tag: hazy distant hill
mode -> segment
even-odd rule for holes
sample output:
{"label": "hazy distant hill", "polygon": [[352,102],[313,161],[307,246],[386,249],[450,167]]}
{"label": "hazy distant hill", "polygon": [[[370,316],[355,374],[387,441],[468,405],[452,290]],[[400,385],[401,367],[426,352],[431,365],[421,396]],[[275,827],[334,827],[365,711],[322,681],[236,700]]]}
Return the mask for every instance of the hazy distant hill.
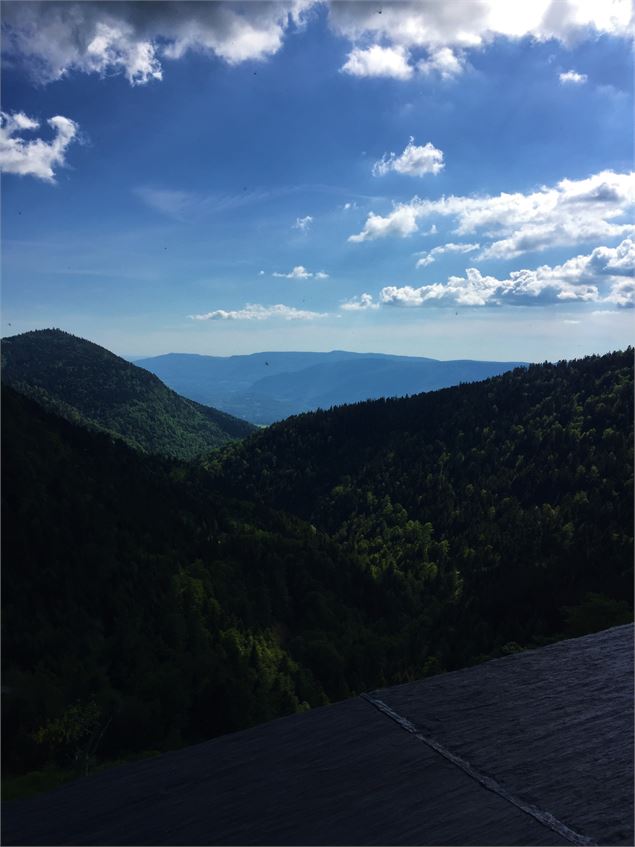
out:
{"label": "hazy distant hill", "polygon": [[441,361],[430,358],[332,351],[327,353],[269,352],[243,356],[220,357],[173,353],[151,358],[137,360],[136,364],[149,370],[181,394],[199,402],[212,404],[230,413],[259,424],[268,424],[294,414],[341,404],[385,397],[410,395],[467,382],[477,381],[502,373],[524,363],[518,362],[486,362],[469,360]]}
{"label": "hazy distant hill", "polygon": [[253,430],[252,426],[227,414],[181,397],[162,383],[157,377],[93,343],[56,329],[47,329],[10,337],[2,341],[2,380],[69,420],[119,436],[137,449],[182,458],[192,457],[247,435]]}

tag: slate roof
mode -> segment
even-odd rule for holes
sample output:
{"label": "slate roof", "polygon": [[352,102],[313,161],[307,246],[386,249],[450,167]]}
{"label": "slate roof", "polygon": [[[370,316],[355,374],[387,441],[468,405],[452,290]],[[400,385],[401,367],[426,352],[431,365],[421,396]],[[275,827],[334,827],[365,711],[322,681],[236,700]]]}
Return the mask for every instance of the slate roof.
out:
{"label": "slate roof", "polygon": [[78,781],[41,796],[6,804],[2,816],[3,844],[86,844],[129,845],[155,844],[372,845],[488,845],[633,844],[633,626],[628,625],[389,689],[285,718],[152,759],[115,768]]}

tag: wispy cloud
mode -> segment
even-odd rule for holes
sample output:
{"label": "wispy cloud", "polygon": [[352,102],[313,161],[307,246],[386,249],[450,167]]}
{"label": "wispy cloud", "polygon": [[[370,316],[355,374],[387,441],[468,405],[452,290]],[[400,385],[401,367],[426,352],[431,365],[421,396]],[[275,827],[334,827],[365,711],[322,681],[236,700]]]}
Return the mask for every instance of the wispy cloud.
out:
{"label": "wispy cloud", "polygon": [[304,217],[297,217],[293,227],[294,228],[304,232],[308,231],[310,227],[314,220],[312,216],[308,215]]}
{"label": "wispy cloud", "polygon": [[40,122],[21,112],[8,113],[0,112],[0,168],[3,172],[31,176],[51,183],[55,182],[55,169],[66,165],[66,152],[68,147],[78,136],[79,127],[75,121],[60,115],[48,119],[47,123],[54,133],[53,137],[49,142],[39,138],[24,139],[23,134],[40,129]]}
{"label": "wispy cloud", "polygon": [[298,309],[294,307],[282,304],[267,306],[260,304],[248,304],[242,309],[236,310],[226,310],[220,309],[203,314],[198,314],[187,316],[193,320],[199,321],[220,320],[249,320],[262,321],[276,318],[286,320],[310,320],[327,317],[327,313],[320,313],[312,311]]}
{"label": "wispy cloud", "polygon": [[437,257],[449,253],[458,253],[463,254],[476,251],[481,248],[479,243],[456,243],[450,242],[436,247],[431,250],[422,253],[416,264],[416,268],[425,267],[435,262]]}
{"label": "wispy cloud", "polygon": [[138,197],[149,207],[163,214],[183,220],[187,213],[200,203],[200,199],[194,193],[180,190],[162,189],[147,187],[136,187],[132,192]]}

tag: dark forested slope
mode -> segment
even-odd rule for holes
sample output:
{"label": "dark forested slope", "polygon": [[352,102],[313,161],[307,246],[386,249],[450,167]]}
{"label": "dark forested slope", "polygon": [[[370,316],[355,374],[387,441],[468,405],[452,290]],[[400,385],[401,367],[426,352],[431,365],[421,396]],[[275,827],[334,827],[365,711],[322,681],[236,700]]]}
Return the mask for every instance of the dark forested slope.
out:
{"label": "dark forested slope", "polygon": [[3,394],[3,627],[5,758],[9,771],[39,766],[54,756],[65,762],[103,732],[98,751],[104,757],[167,747],[221,733],[378,686],[410,680],[571,635],[593,631],[630,620],[632,612],[632,447],[633,363],[632,351],[519,370],[487,381],[402,400],[376,401],[293,418],[211,457],[205,466],[139,454],[113,438],[72,425],[7,387]]}
{"label": "dark forested slope", "polygon": [[89,427],[108,431],[121,437],[133,446],[144,451],[188,458],[222,445],[233,439],[244,437],[254,430],[252,426],[225,413],[183,398],[167,387],[155,376],[95,344],[59,330],[52,329],[29,332],[2,341],[2,380],[68,419]]}
{"label": "dark forested slope", "polygon": [[52,756],[64,766],[106,727],[97,753],[108,756],[180,745],[340,698],[383,680],[380,659],[392,642],[378,587],[353,557],[342,555],[337,544],[298,519],[212,493],[207,472],[199,467],[135,452],[122,442],[68,423],[5,385],[2,395],[2,544],[4,765],[9,773],[41,766]]}
{"label": "dark forested slope", "polygon": [[[411,601],[394,611],[403,626],[416,630],[412,636],[445,664],[456,665],[497,644],[550,634],[564,626],[564,607],[585,606],[569,613],[570,620],[608,619],[632,599],[633,349],[624,352],[514,370],[489,380],[404,399],[376,401],[291,418],[232,448],[213,466],[223,485],[310,520],[364,560],[377,581]],[[439,614],[444,615],[444,628],[437,627]]]}

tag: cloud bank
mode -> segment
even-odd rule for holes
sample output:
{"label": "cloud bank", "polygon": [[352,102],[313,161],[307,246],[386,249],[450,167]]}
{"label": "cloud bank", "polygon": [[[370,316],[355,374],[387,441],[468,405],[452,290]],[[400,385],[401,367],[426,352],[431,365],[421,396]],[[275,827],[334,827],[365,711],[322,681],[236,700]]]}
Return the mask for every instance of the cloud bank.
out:
{"label": "cloud bank", "polygon": [[420,220],[449,218],[455,221],[454,233],[460,236],[480,233],[482,238],[491,240],[479,255],[478,259],[510,259],[527,252],[592,240],[629,236],[635,233],[635,224],[618,221],[630,211],[635,203],[635,173],[618,173],[608,170],[580,180],[563,179],[554,186],[544,186],[530,193],[504,193],[494,196],[451,196],[433,200],[425,200],[415,196],[409,203],[397,204],[388,215],[382,216],[371,212],[361,232],[350,236],[348,240],[356,243],[391,236],[406,237],[418,231]]}
{"label": "cloud bank", "polygon": [[511,272],[508,277],[501,279],[483,274],[476,268],[467,268],[464,277],[450,276],[446,284],[436,283],[419,287],[407,286],[387,286],[381,290],[379,298],[381,303],[394,306],[417,307],[432,303],[447,302],[465,306],[477,306],[511,304],[526,305],[576,301],[612,303],[620,307],[633,307],[635,303],[635,241],[627,238],[616,247],[598,247],[589,254],[576,256],[557,266],[544,265],[533,270],[524,269]]}
{"label": "cloud bank", "polygon": [[418,74],[433,74],[444,80],[458,77],[467,66],[466,51],[484,48],[497,37],[516,39],[528,37],[538,41],[557,40],[566,45],[600,35],[631,36],[632,14],[630,0],[536,0],[520,4],[502,0],[470,0],[468,15],[463,0],[414,0],[379,4],[362,1],[328,3],[322,0],[263,0],[259,2],[128,2],[82,2],[47,0],[43,2],[7,2],[3,9],[3,55],[25,59],[32,75],[42,83],[59,79],[72,71],[101,74],[122,73],[132,85],[142,85],[162,79],[165,61],[176,60],[192,51],[210,55],[234,66],[247,60],[264,61],[279,52],[288,34],[306,25],[313,12],[327,6],[329,26],[335,34],[349,40],[351,49],[341,71],[357,77],[386,77],[406,81]]}
{"label": "cloud bank", "polygon": [[465,54],[468,50],[481,49],[498,37],[517,39],[528,37],[541,42],[554,39],[568,46],[582,39],[602,34],[627,37],[632,34],[632,10],[630,0],[534,0],[524,3],[511,3],[507,0],[470,0],[468,14],[463,0],[415,0],[385,3],[379,11],[376,3],[351,1],[331,3],[329,17],[331,28],[338,34],[350,40],[354,45],[342,70],[360,76],[384,75],[403,80],[411,79],[416,71],[437,74],[443,79],[458,77],[466,67]]}
{"label": "cloud bank", "polygon": [[232,66],[248,60],[262,61],[279,51],[289,30],[303,25],[306,13],[314,0],[281,0],[277,2],[239,3],[207,2],[127,2],[25,2],[7,3],[3,9],[4,54],[24,58],[33,77],[44,83],[59,79],[72,71],[101,74],[122,73],[132,85],[143,85],[162,78],[164,60],[177,60],[191,51],[213,55]]}

